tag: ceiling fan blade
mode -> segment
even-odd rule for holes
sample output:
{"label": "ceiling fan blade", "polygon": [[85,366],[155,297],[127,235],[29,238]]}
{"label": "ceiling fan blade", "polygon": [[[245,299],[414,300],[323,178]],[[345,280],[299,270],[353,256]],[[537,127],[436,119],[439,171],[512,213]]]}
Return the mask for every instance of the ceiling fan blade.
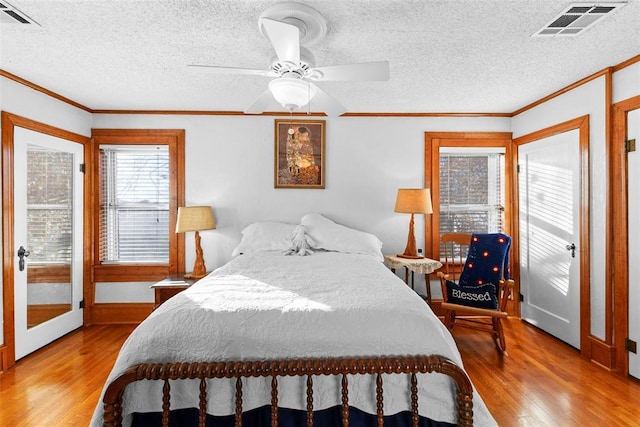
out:
{"label": "ceiling fan blade", "polygon": [[210,65],[198,64],[189,64],[188,66],[190,70],[206,73],[219,74],[239,74],[250,75],[273,76],[278,76],[270,70],[263,70],[242,68],[230,67],[226,67]]}
{"label": "ceiling fan blade", "polygon": [[295,26],[267,18],[262,18],[261,22],[269,39],[271,42],[280,61],[285,62],[291,62],[297,65],[300,61],[299,29]]}
{"label": "ceiling fan blade", "polygon": [[316,90],[315,96],[311,99],[310,106],[311,110],[318,110],[322,111],[329,116],[337,117],[345,113],[347,109],[333,98],[317,86],[309,83],[314,86]]}
{"label": "ceiling fan blade", "polygon": [[276,103],[274,98],[269,89],[267,89],[255,102],[245,109],[244,114],[260,114],[264,112],[268,108],[272,105]]}
{"label": "ceiling fan blade", "polygon": [[310,79],[320,81],[384,81],[389,80],[389,65],[388,61],[378,61],[376,62],[371,62],[331,66],[313,68],[306,76]]}

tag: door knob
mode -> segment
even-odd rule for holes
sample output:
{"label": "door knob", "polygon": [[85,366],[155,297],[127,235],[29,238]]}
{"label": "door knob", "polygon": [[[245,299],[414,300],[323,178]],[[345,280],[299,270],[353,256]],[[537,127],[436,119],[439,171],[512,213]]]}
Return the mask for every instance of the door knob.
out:
{"label": "door knob", "polygon": [[566,249],[571,251],[571,254],[572,258],[575,258],[575,253],[576,247],[574,243],[573,243],[569,245],[566,245]]}
{"label": "door knob", "polygon": [[17,253],[19,258],[19,271],[23,271],[24,270],[25,262],[24,258],[29,256],[30,255],[30,251],[26,250],[23,246],[20,246]]}

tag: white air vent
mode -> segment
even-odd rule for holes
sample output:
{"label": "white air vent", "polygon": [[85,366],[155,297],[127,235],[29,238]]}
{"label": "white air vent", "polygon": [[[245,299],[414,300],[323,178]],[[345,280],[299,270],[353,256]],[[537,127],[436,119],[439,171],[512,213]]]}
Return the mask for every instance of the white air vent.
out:
{"label": "white air vent", "polygon": [[584,32],[596,23],[601,21],[604,17],[609,16],[616,10],[624,6],[627,2],[609,2],[607,3],[574,3],[570,5],[541,29],[531,36],[534,37],[542,37],[557,36],[574,37]]}
{"label": "white air vent", "polygon": [[5,0],[0,0],[0,24],[34,24],[38,25],[35,21],[30,18],[25,14],[9,4]]}

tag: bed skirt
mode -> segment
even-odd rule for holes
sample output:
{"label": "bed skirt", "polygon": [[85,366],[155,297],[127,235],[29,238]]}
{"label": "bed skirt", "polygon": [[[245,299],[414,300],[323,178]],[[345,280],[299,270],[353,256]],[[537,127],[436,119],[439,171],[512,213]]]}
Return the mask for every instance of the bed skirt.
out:
{"label": "bed skirt", "polygon": [[[342,425],[342,409],[339,405],[323,410],[313,412],[313,426],[318,427],[336,427]],[[244,412],[242,416],[242,425],[253,427],[270,427],[272,421],[270,405]],[[169,417],[169,425],[179,427],[194,427],[199,426],[199,411],[196,407],[187,409],[172,410]],[[278,408],[279,427],[298,427],[307,425],[307,411],[296,410],[287,408]],[[377,427],[379,424],[376,416],[350,406],[348,422],[349,427]],[[131,427],[145,427],[162,426],[162,413],[134,413]],[[384,427],[412,427],[412,416],[408,410],[394,415],[384,415]],[[215,416],[207,414],[205,423],[205,427],[236,427],[235,416]],[[418,427],[452,427],[456,424],[434,421],[420,416]]]}

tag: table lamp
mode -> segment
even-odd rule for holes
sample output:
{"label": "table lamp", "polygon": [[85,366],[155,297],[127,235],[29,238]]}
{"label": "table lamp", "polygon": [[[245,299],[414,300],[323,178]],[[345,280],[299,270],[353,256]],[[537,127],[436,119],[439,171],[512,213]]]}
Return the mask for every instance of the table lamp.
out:
{"label": "table lamp", "polygon": [[189,207],[179,207],[176,224],[176,233],[181,233],[191,231],[195,231],[195,235],[196,257],[193,270],[191,274],[185,274],[184,278],[191,279],[198,279],[203,277],[207,274],[203,255],[203,251],[200,244],[201,239],[198,231],[216,229],[215,222],[211,206],[191,206]]}
{"label": "table lamp", "polygon": [[416,241],[414,233],[414,214],[432,214],[433,212],[430,193],[430,189],[398,189],[394,212],[411,214],[407,243],[406,247],[403,254],[397,254],[398,257],[414,259],[424,258],[422,256],[418,256],[416,250]]}

